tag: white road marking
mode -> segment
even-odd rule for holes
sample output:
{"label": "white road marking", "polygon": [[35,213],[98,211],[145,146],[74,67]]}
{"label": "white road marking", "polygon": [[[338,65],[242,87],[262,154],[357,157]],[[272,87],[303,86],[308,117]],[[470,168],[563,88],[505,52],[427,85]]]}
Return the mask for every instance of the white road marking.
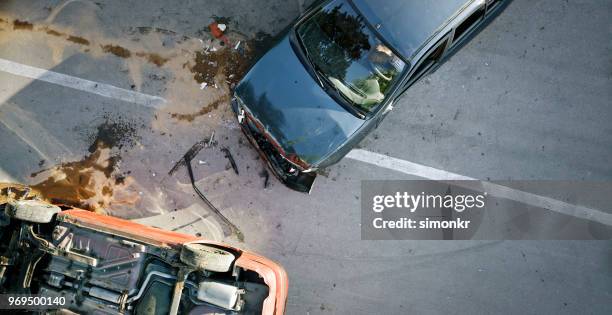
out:
{"label": "white road marking", "polygon": [[431,180],[442,181],[460,180],[467,181],[477,181],[480,185],[471,185],[467,188],[475,188],[475,186],[479,186],[480,190],[493,196],[556,212],[562,214],[592,221],[607,225],[612,227],[612,214],[583,206],[570,204],[565,202],[548,197],[534,194],[493,183],[434,168],[376,153],[360,149],[354,149],[345,157],[355,160],[406,174],[415,176]]}
{"label": "white road marking", "polygon": [[145,94],[125,89],[110,85],[55,72],[18,63],[16,62],[0,58],[0,71],[24,77],[38,80],[66,87],[99,95],[110,98],[154,108],[160,108],[167,102],[164,98]]}
{"label": "white road marking", "polygon": [[[612,226],[612,214],[582,206],[570,204],[559,200],[526,192],[446,171],[360,149],[356,149],[347,154],[348,158],[403,173],[427,179],[445,181],[455,180],[476,181],[480,183],[483,190],[494,196],[553,211],[559,213]],[[0,70],[9,73],[20,76],[43,81],[107,97],[154,108],[160,108],[167,102],[164,98],[145,94],[120,88],[113,86],[26,65],[0,58]]]}
{"label": "white road marking", "polygon": [[55,161],[59,157],[73,157],[72,151],[43,127],[36,119],[31,112],[23,109],[20,106],[9,101],[2,104],[3,108],[2,115],[0,115],[0,124],[4,125],[7,129],[11,131],[31,148],[37,152],[42,159],[49,161]]}

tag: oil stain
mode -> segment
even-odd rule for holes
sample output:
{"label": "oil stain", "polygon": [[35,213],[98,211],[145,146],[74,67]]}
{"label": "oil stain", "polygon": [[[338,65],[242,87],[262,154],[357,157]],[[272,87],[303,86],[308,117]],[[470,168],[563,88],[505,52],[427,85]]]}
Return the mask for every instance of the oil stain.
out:
{"label": "oil stain", "polygon": [[[150,63],[160,67],[166,64],[170,59],[170,58],[162,56],[156,53],[138,52],[134,54],[128,49],[122,46],[113,44],[102,44],[100,46],[103,52],[111,54],[121,58],[129,58],[135,55],[146,60]],[[30,22],[17,19],[13,21],[13,30],[42,31],[49,35],[57,37],[62,37],[66,40],[84,46],[90,46],[91,42],[89,39],[79,36],[64,33],[46,26],[37,28]],[[5,21],[0,19],[0,24]]]}
{"label": "oil stain", "polygon": [[115,147],[119,149],[122,149],[124,145],[132,146],[135,144],[137,137],[137,131],[135,126],[129,122],[116,119],[112,120],[108,119],[98,126],[96,135],[92,142],[92,143],[88,150],[90,153],[94,153],[100,145],[112,148]]}
{"label": "oil stain", "polygon": [[101,47],[104,52],[113,54],[114,55],[121,58],[127,58],[131,57],[131,52],[127,49],[121,46],[117,45],[108,44],[106,45],[102,45]]}
{"label": "oil stain", "polygon": [[144,58],[149,62],[159,67],[163,66],[168,60],[169,62],[169,58],[165,58],[155,53],[149,53],[139,52],[135,54],[137,55],[136,56]]}
{"label": "oil stain", "polygon": [[68,36],[67,40],[81,45],[89,46],[90,44],[90,42],[88,40],[78,36],[74,36],[70,35],[71,36]]}
{"label": "oil stain", "polygon": [[44,32],[45,30],[47,34],[54,36],[61,37],[66,35],[62,33],[52,29],[48,28],[44,28]]}
{"label": "oil stain", "polygon": [[112,153],[112,148],[120,148],[126,144],[134,144],[136,129],[130,125],[106,121],[100,125],[89,149],[89,154],[79,161],[68,162],[31,174],[32,177],[39,177],[43,178],[31,187],[40,193],[42,197],[50,202],[100,212],[114,204],[133,204],[138,201],[139,197],[135,196],[124,197],[120,199],[115,196],[115,191],[123,191],[132,183],[132,179],[122,174],[117,174],[117,169],[121,159],[120,155]]}
{"label": "oil stain", "polygon": [[[109,178],[120,160],[119,156],[114,156],[110,155],[110,148],[99,146],[94,152],[86,156],[83,160],[79,161],[63,163],[43,172],[49,174],[48,178],[32,186],[33,189],[40,191],[42,196],[53,203],[77,207],[88,210],[95,211],[109,205],[107,203],[96,198],[99,185]],[[104,185],[103,191],[109,191],[110,185]]]}
{"label": "oil stain", "polygon": [[16,30],[32,30],[33,28],[33,24],[29,22],[25,21],[20,21],[22,20],[15,19],[13,22],[13,29]]}
{"label": "oil stain", "polygon": [[229,95],[225,95],[220,98],[203,107],[198,111],[194,113],[189,114],[171,113],[171,117],[181,121],[192,122],[197,118],[204,115],[209,113],[214,110],[218,109],[221,104],[229,101]]}

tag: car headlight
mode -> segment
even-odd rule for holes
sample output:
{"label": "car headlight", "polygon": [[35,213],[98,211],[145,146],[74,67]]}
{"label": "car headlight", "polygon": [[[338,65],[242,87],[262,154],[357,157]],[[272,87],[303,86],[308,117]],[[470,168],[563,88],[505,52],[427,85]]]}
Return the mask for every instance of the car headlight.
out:
{"label": "car headlight", "polygon": [[237,116],[237,119],[240,124],[242,124],[244,120],[245,116],[244,103],[238,96],[234,96],[234,100],[235,106],[234,110]]}

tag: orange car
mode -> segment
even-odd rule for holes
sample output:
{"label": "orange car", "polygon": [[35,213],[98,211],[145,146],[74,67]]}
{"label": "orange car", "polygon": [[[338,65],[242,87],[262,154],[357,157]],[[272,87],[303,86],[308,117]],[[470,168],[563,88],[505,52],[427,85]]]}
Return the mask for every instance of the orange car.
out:
{"label": "orange car", "polygon": [[0,206],[0,293],[32,294],[54,301],[55,307],[83,314],[284,314],[288,285],[288,278],[283,268],[276,263],[261,256],[219,243],[207,241],[193,236],[159,229],[116,218],[78,209],[61,207],[36,200],[10,200]]}

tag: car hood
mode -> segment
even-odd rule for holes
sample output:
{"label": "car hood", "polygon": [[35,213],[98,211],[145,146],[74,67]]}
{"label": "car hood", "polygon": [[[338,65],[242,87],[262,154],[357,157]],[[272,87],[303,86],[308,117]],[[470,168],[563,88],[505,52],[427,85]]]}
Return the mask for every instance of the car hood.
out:
{"label": "car hood", "polygon": [[236,94],[243,102],[247,109],[264,127],[267,133],[274,138],[283,149],[287,155],[294,154],[312,167],[316,167],[327,155],[340,147],[365,122],[346,110],[327,94],[308,72],[292,48],[289,34],[280,41],[258,61],[236,88]]}

